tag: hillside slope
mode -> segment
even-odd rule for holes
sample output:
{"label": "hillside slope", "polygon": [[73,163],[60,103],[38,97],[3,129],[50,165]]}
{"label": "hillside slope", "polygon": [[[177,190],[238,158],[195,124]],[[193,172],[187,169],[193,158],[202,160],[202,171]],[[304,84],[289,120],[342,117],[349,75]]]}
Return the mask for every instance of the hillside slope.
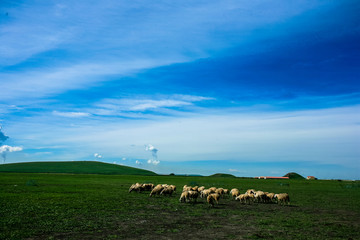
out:
{"label": "hillside slope", "polygon": [[291,173],[287,173],[287,174],[283,176],[285,177],[289,177],[289,179],[306,179],[304,177],[299,174],[294,172],[289,172]]}
{"label": "hillside slope", "polygon": [[30,173],[60,173],[83,174],[103,174],[126,175],[157,175],[156,173],[146,170],[124,166],[119,165],[100,162],[90,161],[72,161],[70,162],[32,162],[20,163],[6,164],[0,165],[0,172],[7,172]]}
{"label": "hillside slope", "polygon": [[235,178],[235,176],[230,174],[221,173],[217,173],[209,176],[212,177],[226,177]]}

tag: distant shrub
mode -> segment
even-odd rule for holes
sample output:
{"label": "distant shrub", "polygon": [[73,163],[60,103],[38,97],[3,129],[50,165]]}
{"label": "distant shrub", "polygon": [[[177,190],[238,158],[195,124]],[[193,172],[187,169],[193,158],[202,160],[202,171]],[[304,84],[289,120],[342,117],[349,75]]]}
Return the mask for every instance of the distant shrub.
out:
{"label": "distant shrub", "polygon": [[280,187],[281,186],[289,187],[291,185],[288,183],[279,183]]}
{"label": "distant shrub", "polygon": [[26,186],[38,186],[37,182],[36,181],[31,179],[32,180],[28,180],[26,183]]}
{"label": "distant shrub", "polygon": [[192,181],[187,185],[192,186],[199,186],[199,185],[196,181]]}

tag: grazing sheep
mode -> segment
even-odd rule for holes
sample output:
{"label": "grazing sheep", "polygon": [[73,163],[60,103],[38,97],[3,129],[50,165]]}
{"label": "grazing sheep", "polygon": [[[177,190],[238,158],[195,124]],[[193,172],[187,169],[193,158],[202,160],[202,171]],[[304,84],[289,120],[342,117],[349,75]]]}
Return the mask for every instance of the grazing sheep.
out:
{"label": "grazing sheep", "polygon": [[205,186],[202,186],[197,189],[197,190],[200,194],[204,189],[205,191]]}
{"label": "grazing sheep", "polygon": [[183,191],[185,191],[188,187],[189,186],[185,185],[183,187]]}
{"label": "grazing sheep", "polygon": [[182,190],[184,191],[192,191],[192,187],[188,187],[184,189]]}
{"label": "grazing sheep", "polygon": [[237,188],[233,188],[230,192],[230,193],[234,200],[238,195],[239,197],[240,193],[238,189]]}
{"label": "grazing sheep", "polygon": [[219,194],[221,196],[225,195],[224,194],[224,189],[223,188],[219,188],[215,190],[215,193]]}
{"label": "grazing sheep", "polygon": [[256,191],[253,189],[249,189],[244,193],[250,194],[254,194]]}
{"label": "grazing sheep", "polygon": [[200,187],[196,186],[194,187],[192,187],[191,190],[194,191],[198,191],[198,188]]}
{"label": "grazing sheep", "polygon": [[246,198],[247,194],[242,194],[238,195],[235,199],[236,201],[240,201],[240,203],[245,203],[246,202]]}
{"label": "grazing sheep", "polygon": [[220,195],[215,193],[210,194],[207,198],[207,201],[209,205],[210,203],[211,207],[215,207],[214,206],[215,201],[218,205],[218,201],[220,197]]}
{"label": "grazing sheep", "polygon": [[160,183],[159,185],[158,185],[151,191],[150,196],[150,197],[154,195],[159,195],[164,188]]}
{"label": "grazing sheep", "polygon": [[216,187],[213,187],[209,188],[209,189],[211,193],[215,193],[215,192],[217,188]]}
{"label": "grazing sheep", "polygon": [[229,195],[230,193],[229,189],[224,189],[224,195]]}
{"label": "grazing sheep", "polygon": [[273,193],[266,193],[267,201],[268,202],[273,202],[273,201],[275,194]]}
{"label": "grazing sheep", "polygon": [[202,191],[200,195],[201,198],[205,198],[205,200],[208,196],[209,194],[210,196],[211,192],[209,189],[206,189]]}
{"label": "grazing sheep", "polygon": [[285,193],[278,193],[280,194],[276,194],[275,193],[274,198],[277,200],[278,204],[283,205],[287,203],[289,205],[290,205],[290,201],[289,194]]}
{"label": "grazing sheep", "polygon": [[141,190],[141,186],[143,185],[139,183],[135,183],[134,185],[133,183],[129,189],[129,193],[133,191],[134,191],[140,192]]}
{"label": "grazing sheep", "polygon": [[135,187],[135,184],[132,184],[129,189],[129,193],[133,191]]}
{"label": "grazing sheep", "polygon": [[170,186],[169,186],[167,187],[166,187],[163,189],[162,190],[160,193],[160,195],[167,195],[171,196],[174,191],[174,188]]}
{"label": "grazing sheep", "polygon": [[266,194],[262,191],[257,191],[254,193],[255,199],[257,202],[266,202]]}
{"label": "grazing sheep", "polygon": [[177,186],[173,185],[168,186],[173,189],[174,192],[176,192],[176,187]]}
{"label": "grazing sheep", "polygon": [[189,201],[189,192],[188,191],[184,191],[183,193],[182,191],[179,201],[181,202],[185,202]]}
{"label": "grazing sheep", "polygon": [[190,190],[192,191],[188,191],[189,197],[189,201],[194,200],[194,202],[196,202],[198,197],[199,197],[199,193],[196,191]]}
{"label": "grazing sheep", "polygon": [[142,184],[142,189],[145,191],[150,191],[154,188],[154,184],[148,183],[146,184]]}
{"label": "grazing sheep", "polygon": [[240,201],[240,202],[245,204],[248,203],[246,204],[251,204],[252,201],[253,203],[254,198],[254,194],[250,194],[244,193],[246,194],[241,194],[235,198],[235,200]]}

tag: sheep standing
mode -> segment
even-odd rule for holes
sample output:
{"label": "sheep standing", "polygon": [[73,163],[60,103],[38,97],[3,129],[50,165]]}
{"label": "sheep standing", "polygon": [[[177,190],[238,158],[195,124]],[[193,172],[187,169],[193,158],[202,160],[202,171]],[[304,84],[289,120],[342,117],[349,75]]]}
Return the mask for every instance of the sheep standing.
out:
{"label": "sheep standing", "polygon": [[230,193],[229,189],[224,189],[224,196],[226,196],[227,194],[227,197]]}
{"label": "sheep standing", "polygon": [[223,188],[219,188],[215,190],[215,193],[220,194],[218,195],[223,196],[225,193]]}
{"label": "sheep standing", "polygon": [[216,201],[217,205],[220,197],[220,195],[216,193],[214,193],[210,194],[207,198],[207,201],[209,205],[210,203],[211,207],[214,207],[214,204]]}
{"label": "sheep standing", "polygon": [[141,192],[141,188],[142,184],[139,183],[135,183],[134,185],[133,183],[129,189],[129,193],[131,193],[133,191]]}
{"label": "sheep standing", "polygon": [[213,187],[209,188],[209,189],[211,193],[215,193],[215,192],[217,188],[216,187]]}
{"label": "sheep standing", "polygon": [[188,191],[189,197],[189,201],[194,200],[194,202],[196,202],[198,197],[199,197],[199,193],[196,191],[190,190],[192,191]]}
{"label": "sheep standing", "polygon": [[267,201],[268,202],[270,203],[274,201],[273,200],[275,195],[274,193],[266,193]]}
{"label": "sheep standing", "polygon": [[183,191],[181,194],[179,201],[181,202],[185,202],[189,201],[189,191]]}
{"label": "sheep standing", "polygon": [[289,194],[285,193],[279,193],[281,194],[276,194],[275,193],[274,198],[277,200],[278,204],[283,205],[287,203],[289,205],[290,205],[290,201]]}
{"label": "sheep standing", "polygon": [[203,198],[207,199],[205,198],[209,197],[207,196],[211,194],[211,193],[210,189],[205,189],[200,193],[200,197]]}
{"label": "sheep standing", "polygon": [[235,198],[236,201],[240,201],[240,203],[246,203],[246,198],[247,194],[241,194]]}
{"label": "sheep standing", "polygon": [[253,189],[249,189],[245,192],[248,194],[254,194],[256,191]]}
{"label": "sheep standing", "polygon": [[237,188],[233,188],[230,192],[230,193],[234,200],[238,195],[239,197],[240,193],[240,192]]}
{"label": "sheep standing", "polygon": [[173,194],[174,190],[174,188],[170,186],[163,188],[161,192],[160,191],[160,195],[167,195],[171,196]]}
{"label": "sheep standing", "polygon": [[255,195],[255,200],[258,202],[266,202],[266,194],[262,191],[257,191],[253,194]]}
{"label": "sheep standing", "polygon": [[164,186],[160,184],[158,185],[151,191],[150,196],[151,197],[154,195],[160,195],[161,192],[164,188]]}
{"label": "sheep standing", "polygon": [[141,187],[143,191],[150,191],[154,188],[154,184],[148,183],[144,184],[143,183]]}

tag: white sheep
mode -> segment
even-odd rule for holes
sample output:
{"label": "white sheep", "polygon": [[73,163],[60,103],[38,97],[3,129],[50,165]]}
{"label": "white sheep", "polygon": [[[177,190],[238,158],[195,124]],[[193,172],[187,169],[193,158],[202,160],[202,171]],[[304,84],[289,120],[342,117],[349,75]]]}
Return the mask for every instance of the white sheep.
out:
{"label": "white sheep", "polygon": [[190,190],[192,191],[188,191],[189,197],[189,201],[194,200],[194,202],[196,202],[198,197],[199,197],[199,193],[196,191]]}
{"label": "white sheep", "polygon": [[129,193],[133,191],[134,191],[140,192],[141,190],[141,186],[143,185],[139,183],[135,183],[134,185],[133,183],[129,189]]}
{"label": "white sheep", "polygon": [[214,206],[215,201],[217,203],[217,205],[220,198],[220,195],[216,193],[211,193],[213,194],[208,195],[207,200],[208,204],[210,204],[213,208]]}
{"label": "white sheep", "polygon": [[257,202],[266,202],[266,194],[262,191],[257,191],[254,193],[255,199]]}
{"label": "white sheep", "polygon": [[209,194],[210,196],[211,192],[209,189],[204,189],[200,194],[200,196],[201,198],[205,198],[205,200],[208,196]]}
{"label": "white sheep", "polygon": [[209,188],[209,189],[211,193],[215,193],[215,192],[217,188],[216,187],[213,187]]}
{"label": "white sheep", "polygon": [[189,192],[187,191],[183,191],[181,194],[179,201],[181,202],[185,202],[189,201]]}
{"label": "white sheep", "polygon": [[163,188],[161,192],[160,191],[160,195],[167,195],[171,196],[174,191],[174,188],[172,186],[168,186],[168,187]]}
{"label": "white sheep", "polygon": [[154,195],[159,195],[164,188],[160,183],[159,185],[158,185],[151,191],[150,196],[150,197]]}
{"label": "white sheep", "polygon": [[219,188],[215,190],[215,193],[220,194],[218,195],[223,196],[225,193],[223,188]]}
{"label": "white sheep", "polygon": [[176,187],[177,186],[173,185],[168,186],[173,189],[174,192],[176,192]]}
{"label": "white sheep", "polygon": [[266,193],[267,201],[268,202],[273,202],[273,201],[275,194],[273,193]]}
{"label": "white sheep", "polygon": [[278,193],[280,194],[276,194],[275,193],[274,198],[277,200],[278,204],[282,205],[288,203],[286,204],[290,205],[290,201],[289,194],[287,193]]}
{"label": "white sheep", "polygon": [[237,188],[233,188],[230,192],[230,193],[234,200],[238,195],[239,197],[240,193],[240,192]]}
{"label": "white sheep", "polygon": [[245,204],[246,203],[251,204],[252,201],[253,203],[254,197],[255,199],[254,194],[250,194],[244,193],[246,194],[241,194],[235,198],[235,200],[240,201],[240,202]]}

